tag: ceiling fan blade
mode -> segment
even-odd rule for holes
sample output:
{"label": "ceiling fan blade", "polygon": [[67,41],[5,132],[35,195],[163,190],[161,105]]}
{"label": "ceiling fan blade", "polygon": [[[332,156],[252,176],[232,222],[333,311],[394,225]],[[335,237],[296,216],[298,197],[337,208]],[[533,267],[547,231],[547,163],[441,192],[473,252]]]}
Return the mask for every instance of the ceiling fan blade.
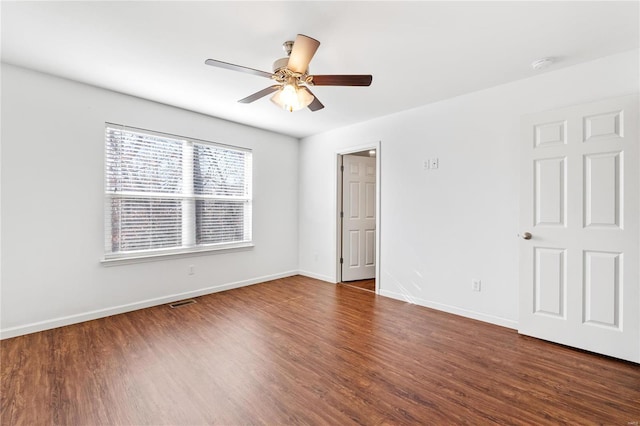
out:
{"label": "ceiling fan blade", "polygon": [[217,67],[246,73],[264,77],[271,78],[273,74],[267,72],[254,69],[242,66],[211,59],[206,59],[205,64]]}
{"label": "ceiling fan blade", "polygon": [[250,103],[255,101],[269,94],[278,90],[283,86],[280,85],[273,85],[255,93],[249,96],[238,101],[240,103]]}
{"label": "ceiling fan blade", "polygon": [[314,75],[312,78],[312,84],[315,86],[370,86],[372,81],[372,75]]}
{"label": "ceiling fan blade", "polygon": [[308,108],[312,111],[316,111],[324,108],[324,106],[318,99],[316,95],[311,92],[307,87],[303,87],[304,91],[305,90],[314,97],[314,100],[308,106]]}
{"label": "ceiling fan blade", "polygon": [[294,43],[289,59],[287,67],[292,71],[298,73],[303,74],[307,71],[309,63],[320,45],[320,42],[314,39],[304,35],[298,34]]}

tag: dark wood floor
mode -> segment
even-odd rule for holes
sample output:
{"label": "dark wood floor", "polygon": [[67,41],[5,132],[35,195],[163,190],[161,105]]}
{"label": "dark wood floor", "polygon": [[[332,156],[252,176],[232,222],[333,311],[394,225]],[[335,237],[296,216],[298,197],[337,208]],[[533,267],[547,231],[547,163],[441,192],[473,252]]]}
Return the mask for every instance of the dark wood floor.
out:
{"label": "dark wood floor", "polygon": [[162,306],[1,341],[1,425],[69,425],[328,424],[335,425],[360,424],[604,424],[627,425],[640,420],[640,366],[520,336],[514,331],[382,297],[346,286],[337,286],[302,277],[294,277],[197,298],[199,303],[174,309]]}
{"label": "dark wood floor", "polygon": [[369,291],[371,291],[375,292],[375,279],[369,279],[367,280],[362,280],[352,281],[342,282],[341,284]]}

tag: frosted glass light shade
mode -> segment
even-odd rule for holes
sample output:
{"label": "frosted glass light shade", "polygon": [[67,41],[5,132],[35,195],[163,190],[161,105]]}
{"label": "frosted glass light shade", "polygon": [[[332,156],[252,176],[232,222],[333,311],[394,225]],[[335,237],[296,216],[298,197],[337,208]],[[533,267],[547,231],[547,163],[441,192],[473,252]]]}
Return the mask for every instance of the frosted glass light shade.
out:
{"label": "frosted glass light shade", "polygon": [[307,90],[302,89],[298,86],[293,84],[286,84],[282,89],[277,91],[271,98],[271,101],[282,108],[290,112],[296,111],[306,107],[314,100],[314,96],[310,94]]}

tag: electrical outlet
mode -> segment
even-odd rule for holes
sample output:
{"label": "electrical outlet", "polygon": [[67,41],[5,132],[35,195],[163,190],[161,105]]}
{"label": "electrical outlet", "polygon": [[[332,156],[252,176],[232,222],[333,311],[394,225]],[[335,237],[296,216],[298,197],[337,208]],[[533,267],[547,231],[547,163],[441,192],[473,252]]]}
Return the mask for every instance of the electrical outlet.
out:
{"label": "electrical outlet", "polygon": [[188,275],[194,275],[195,273],[195,265],[189,265],[188,268]]}
{"label": "electrical outlet", "polygon": [[473,279],[472,282],[472,290],[476,292],[480,292],[481,290],[481,280],[477,279]]}
{"label": "electrical outlet", "polygon": [[423,168],[424,170],[428,170],[430,167],[430,160],[428,159],[426,160],[425,160],[423,164]]}

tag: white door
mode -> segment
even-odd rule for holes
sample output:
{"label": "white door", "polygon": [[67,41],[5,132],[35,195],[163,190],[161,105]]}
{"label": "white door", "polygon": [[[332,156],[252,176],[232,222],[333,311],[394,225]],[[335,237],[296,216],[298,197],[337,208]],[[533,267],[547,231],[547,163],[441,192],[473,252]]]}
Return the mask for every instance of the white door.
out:
{"label": "white door", "polygon": [[527,116],[522,121],[523,134],[521,174],[519,333],[623,359],[640,362],[639,207],[640,190],[638,136],[638,97],[633,95]]}
{"label": "white door", "polygon": [[375,232],[376,220],[375,215],[376,199],[376,158],[352,155],[343,156],[342,227],[342,281],[349,281],[375,278]]}

